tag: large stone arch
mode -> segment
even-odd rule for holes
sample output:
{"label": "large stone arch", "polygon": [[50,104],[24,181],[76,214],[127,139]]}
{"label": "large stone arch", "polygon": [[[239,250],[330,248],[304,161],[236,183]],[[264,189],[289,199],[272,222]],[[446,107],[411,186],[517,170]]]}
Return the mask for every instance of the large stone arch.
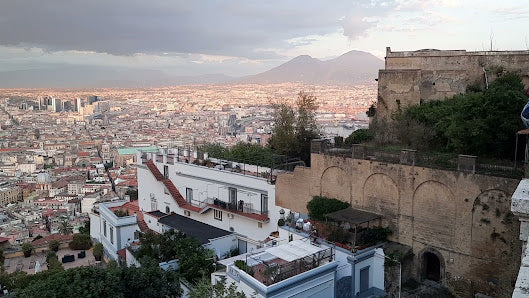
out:
{"label": "large stone arch", "polygon": [[351,203],[351,181],[349,176],[344,169],[336,166],[332,166],[324,170],[321,176],[320,181],[320,185],[321,195],[331,198],[335,198],[343,201]]}
{"label": "large stone arch", "polygon": [[452,247],[454,239],[456,211],[455,197],[452,192],[445,184],[434,180],[430,180],[422,183],[415,189],[413,197],[413,235],[416,240],[424,244],[439,247]]}
{"label": "large stone arch", "polygon": [[368,210],[383,215],[383,224],[390,227],[393,232],[393,236],[398,240],[398,230],[399,198],[399,192],[398,187],[394,180],[388,175],[380,173],[374,173],[365,180],[363,187],[363,194],[361,204],[362,209]]}

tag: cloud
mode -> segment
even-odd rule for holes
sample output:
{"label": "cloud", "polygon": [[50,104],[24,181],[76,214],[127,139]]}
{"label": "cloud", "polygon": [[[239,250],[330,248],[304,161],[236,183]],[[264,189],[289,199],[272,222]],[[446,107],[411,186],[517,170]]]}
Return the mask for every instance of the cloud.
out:
{"label": "cloud", "polygon": [[349,1],[343,0],[330,4],[324,1],[283,1],[279,2],[263,1],[189,1],[177,0],[173,1],[159,0],[146,1],[112,0],[69,1],[63,0],[15,0],[17,1],[0,1],[0,45],[9,46],[36,47],[51,51],[64,51],[73,50],[90,51],[115,55],[132,55],[138,53],[162,54],[166,52],[199,53],[208,55],[237,56],[253,59],[262,58],[262,53],[257,53],[253,50],[258,47],[282,46],[287,39],[313,34],[324,34],[334,31],[339,25],[339,18],[351,5]]}

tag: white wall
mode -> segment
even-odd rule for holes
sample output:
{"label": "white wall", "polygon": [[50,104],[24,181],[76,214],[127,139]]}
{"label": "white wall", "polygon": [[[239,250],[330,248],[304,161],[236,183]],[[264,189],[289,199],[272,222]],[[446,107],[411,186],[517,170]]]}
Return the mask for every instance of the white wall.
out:
{"label": "white wall", "polygon": [[369,288],[375,287],[380,289],[384,289],[384,253],[382,248],[377,248],[373,257],[367,259],[357,263],[355,266],[355,294],[359,292],[360,288],[360,270],[361,270],[369,265]]}
{"label": "white wall", "polygon": [[[185,199],[186,193],[186,187],[193,188],[193,197],[196,202],[215,197],[228,202],[228,187],[233,187],[237,189],[237,199],[253,203],[253,209],[260,210],[261,194],[268,194],[268,208],[270,221],[262,224],[261,229],[257,221],[234,213],[233,218],[229,218],[229,211],[222,211],[222,221],[214,219],[214,213],[212,209],[201,214],[191,212],[190,218],[228,231],[233,227],[233,231],[257,241],[262,241],[273,231],[277,230],[277,222],[279,218],[279,207],[275,206],[275,186],[271,184],[265,179],[191,164],[177,163],[169,166],[169,177]],[[144,211],[152,211],[151,204],[151,193],[157,201],[156,209],[165,212],[168,205],[171,211],[184,216],[184,210],[180,209],[172,197],[164,192],[165,187],[162,182],[157,181],[146,166],[139,166],[137,172],[140,209]],[[162,174],[164,163],[155,163]],[[142,163],[140,158],[137,163]]]}
{"label": "white wall", "polygon": [[203,247],[214,250],[216,255],[220,258],[224,258],[226,255],[230,253],[230,250],[237,248],[238,240],[237,242],[237,237],[235,234],[232,234],[214,239],[210,239],[210,242]]}
{"label": "white wall", "polygon": [[163,231],[162,224],[158,223],[158,218],[155,217],[148,214],[149,213],[144,213],[144,220],[148,227],[150,229],[159,233],[163,233]]}
{"label": "white wall", "polygon": [[[99,205],[100,219],[99,226],[100,230],[99,234],[99,238],[104,247],[106,253],[109,258],[114,259],[118,259],[117,251],[127,246],[128,243],[135,240],[135,232],[139,230],[136,215],[117,217],[108,207],[118,206],[125,203],[123,200],[122,202],[102,203]],[[104,230],[106,227],[106,237]]]}
{"label": "white wall", "polygon": [[90,223],[90,236],[100,242],[101,240],[100,234],[101,230],[101,220],[99,215],[94,213],[89,213]]}

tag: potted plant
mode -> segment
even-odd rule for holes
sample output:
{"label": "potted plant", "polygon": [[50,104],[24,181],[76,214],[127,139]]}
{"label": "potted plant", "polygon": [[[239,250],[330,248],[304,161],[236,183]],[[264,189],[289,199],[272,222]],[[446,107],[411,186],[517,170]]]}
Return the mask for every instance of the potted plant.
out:
{"label": "potted plant", "polygon": [[34,248],[33,247],[30,243],[25,243],[23,244],[22,245],[22,250],[24,254],[25,257],[27,257],[31,256],[31,254]]}
{"label": "potted plant", "polygon": [[53,240],[51,241],[50,241],[49,245],[49,249],[52,251],[57,252],[59,250],[60,242],[57,240]]}
{"label": "potted plant", "polygon": [[101,261],[104,253],[104,251],[102,243],[98,243],[94,245],[93,250],[93,254],[96,261]]}

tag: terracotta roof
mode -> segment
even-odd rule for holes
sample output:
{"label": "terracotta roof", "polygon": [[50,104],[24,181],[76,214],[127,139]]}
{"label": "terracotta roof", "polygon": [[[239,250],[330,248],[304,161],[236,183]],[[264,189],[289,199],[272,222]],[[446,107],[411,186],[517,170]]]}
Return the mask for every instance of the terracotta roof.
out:
{"label": "terracotta roof", "polygon": [[78,157],[89,157],[90,155],[90,153],[89,152],[79,151],[77,154]]}
{"label": "terracotta roof", "polygon": [[56,240],[62,243],[72,241],[73,237],[72,233],[68,235],[58,234],[51,234],[53,235],[46,236],[42,238],[36,240],[32,242],[32,245],[36,247],[39,246],[43,246],[47,245],[52,241]]}
{"label": "terracotta roof", "polygon": [[117,253],[125,262],[126,260],[126,248],[125,248],[118,250]]}

